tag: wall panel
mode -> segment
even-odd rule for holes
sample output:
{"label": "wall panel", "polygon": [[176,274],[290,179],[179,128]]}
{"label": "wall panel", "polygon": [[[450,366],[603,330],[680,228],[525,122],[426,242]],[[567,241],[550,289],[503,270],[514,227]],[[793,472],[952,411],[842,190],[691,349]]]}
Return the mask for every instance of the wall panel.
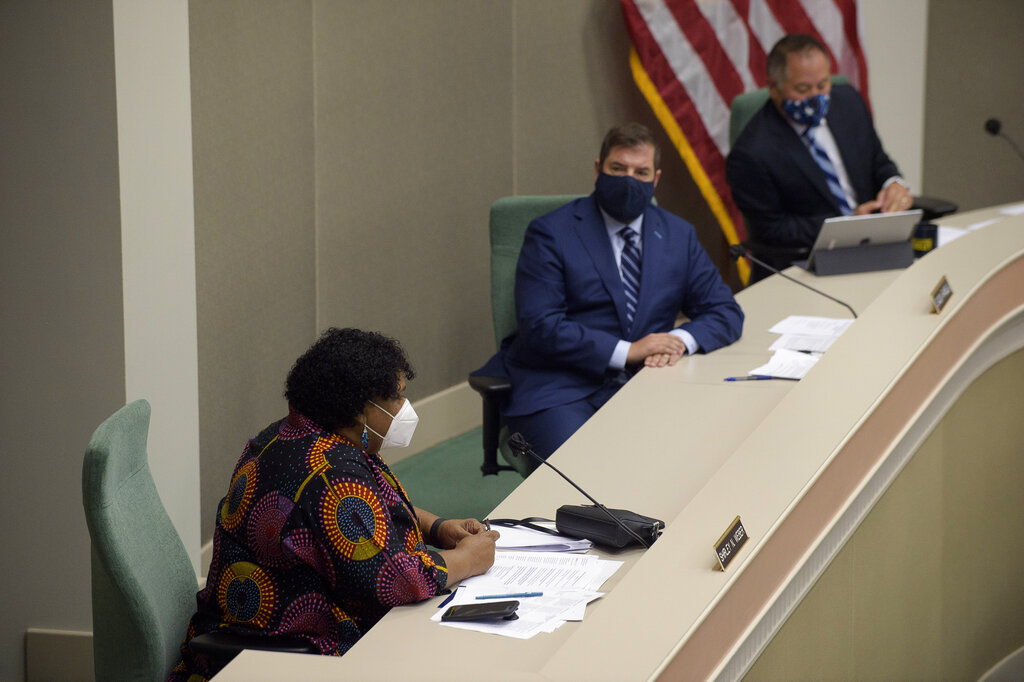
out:
{"label": "wall panel", "polygon": [[0,428],[4,435],[0,448],[3,472],[0,477],[1,541],[4,565],[0,596],[5,614],[0,627],[0,680],[23,680],[25,632],[29,627],[91,630],[89,538],[81,500],[81,475],[84,450],[95,427],[124,403],[125,389],[120,210],[112,10],[108,1],[70,3],[0,2],[0,226],[3,238],[0,261]]}
{"label": "wall panel", "polygon": [[1024,145],[1024,68],[1024,4],[1013,0],[986,0],[978,2],[964,2],[956,0],[931,0],[928,13],[927,63],[923,182],[926,193],[955,201],[965,210],[1024,199],[1024,160],[1016,155],[1006,140],[990,136],[984,129],[985,120],[992,117],[1001,119],[1006,133],[1020,145]]}
{"label": "wall panel", "polygon": [[204,539],[211,538],[215,511],[246,440],[266,424],[286,413],[282,382],[293,360],[315,337],[314,131],[313,126],[312,6],[308,0],[247,2],[221,1],[190,2],[190,33],[192,100],[201,470],[201,526]]}

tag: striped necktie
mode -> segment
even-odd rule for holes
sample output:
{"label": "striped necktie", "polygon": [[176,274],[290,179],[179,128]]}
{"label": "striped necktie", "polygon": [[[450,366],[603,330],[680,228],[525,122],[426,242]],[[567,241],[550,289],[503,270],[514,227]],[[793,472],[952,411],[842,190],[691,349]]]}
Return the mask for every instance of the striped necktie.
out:
{"label": "striped necktie", "polygon": [[627,321],[631,329],[636,311],[640,287],[640,271],[641,257],[636,242],[637,235],[635,231],[626,225],[618,233],[624,241],[620,269],[625,292]]}
{"label": "striped necktie", "polygon": [[853,209],[848,202],[839,180],[835,167],[824,149],[811,133],[813,127],[808,127],[801,136],[813,159],[825,175],[828,187],[836,200],[843,216],[853,214]]}

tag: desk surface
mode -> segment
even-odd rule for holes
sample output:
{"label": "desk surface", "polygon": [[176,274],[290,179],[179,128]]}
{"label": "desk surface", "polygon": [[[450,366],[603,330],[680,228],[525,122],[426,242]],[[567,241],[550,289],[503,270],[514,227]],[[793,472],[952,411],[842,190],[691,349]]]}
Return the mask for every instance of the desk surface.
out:
{"label": "desk surface", "polygon": [[[683,359],[676,367],[643,370],[552,456],[552,461],[607,505],[627,508],[668,521],[665,534],[649,551],[630,550],[613,555],[626,563],[604,587],[607,595],[588,607],[585,621],[524,641],[441,627],[427,620],[441,598],[394,609],[341,659],[245,651],[216,680],[442,678],[446,680],[479,680],[483,670],[494,679],[551,680],[590,679],[632,680],[674,677],[681,669],[700,677],[718,675],[779,591],[884,457],[944,374],[965,357],[1004,316],[1024,303],[1024,286],[1008,286],[998,277],[1024,277],[1024,217],[1005,218],[925,257],[906,270],[820,278],[792,268],[789,273],[850,303],[861,317],[802,381],[723,382],[725,376],[742,374],[769,360],[770,326],[788,314],[845,317],[846,309],[776,276],[743,291],[737,296],[747,316],[742,339],[727,349]],[[493,511],[496,517],[553,516],[558,505],[586,501],[549,469],[536,471]],[[741,515],[751,539],[726,572],[715,571],[714,543],[736,515]],[[955,294],[941,316],[929,313],[930,294],[941,275],[947,275]],[[941,372],[913,373],[926,350],[948,348]],[[943,224],[963,227],[999,214],[998,207],[949,218]],[[968,328],[953,329],[962,312],[977,308]]]}

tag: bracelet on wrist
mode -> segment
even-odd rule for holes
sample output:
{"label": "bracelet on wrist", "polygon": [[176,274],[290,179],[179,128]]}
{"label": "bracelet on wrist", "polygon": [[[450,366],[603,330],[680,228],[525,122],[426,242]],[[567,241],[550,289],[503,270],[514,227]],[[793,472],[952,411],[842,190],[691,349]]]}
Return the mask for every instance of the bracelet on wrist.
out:
{"label": "bracelet on wrist", "polygon": [[435,547],[443,549],[438,536],[438,531],[440,527],[447,519],[439,516],[431,525],[428,535],[428,542]]}

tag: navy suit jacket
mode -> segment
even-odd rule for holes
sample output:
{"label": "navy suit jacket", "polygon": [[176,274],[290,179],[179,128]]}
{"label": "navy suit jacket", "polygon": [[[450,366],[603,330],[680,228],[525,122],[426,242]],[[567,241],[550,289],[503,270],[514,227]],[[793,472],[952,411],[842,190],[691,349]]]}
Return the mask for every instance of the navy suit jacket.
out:
{"label": "navy suit jacket", "polygon": [[609,376],[608,363],[619,339],[634,341],[650,333],[671,331],[680,310],[690,319],[680,327],[691,333],[705,353],[733,342],[740,336],[744,315],[688,223],[661,208],[650,206],[644,212],[641,286],[637,310],[631,330],[627,332],[624,292],[608,233],[593,195],[574,201],[533,221],[527,230],[517,265],[515,292],[518,331],[504,341],[501,349],[478,374],[509,377],[513,388],[503,412],[508,415],[524,415],[584,398],[601,388]]}
{"label": "navy suit jacket", "polygon": [[[825,219],[841,215],[837,202],[827,186],[824,174],[799,136],[770,100],[753,117],[737,139],[727,158],[726,175],[735,203],[746,218],[751,239],[766,245],[789,247],[812,246]],[[874,199],[886,179],[899,174],[898,168],[886,154],[875,131],[869,111],[859,93],[850,85],[833,85],[831,92],[831,101],[826,120],[836,142],[858,203]]]}

